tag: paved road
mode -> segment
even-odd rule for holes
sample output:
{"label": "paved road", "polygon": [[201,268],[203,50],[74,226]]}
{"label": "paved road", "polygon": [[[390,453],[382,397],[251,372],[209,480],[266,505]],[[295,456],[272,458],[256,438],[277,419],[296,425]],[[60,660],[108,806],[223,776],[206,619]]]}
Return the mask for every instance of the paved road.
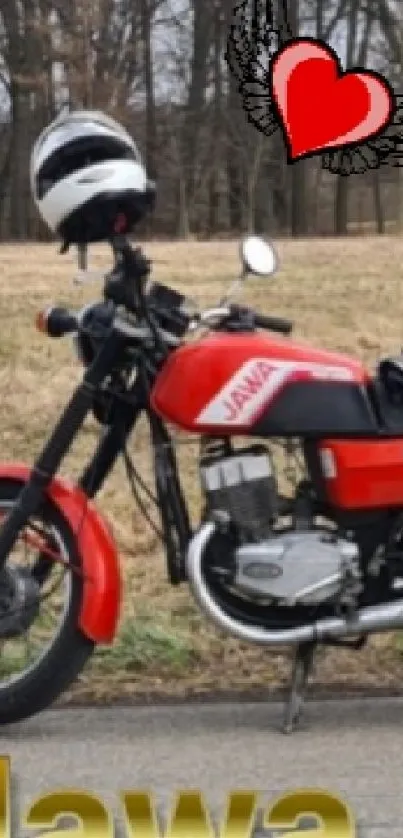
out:
{"label": "paved road", "polygon": [[[14,798],[20,811],[38,795],[59,787],[73,786],[95,792],[115,811],[118,837],[122,836],[117,792],[123,789],[145,789],[153,791],[165,813],[173,793],[181,788],[202,788],[213,813],[220,813],[228,791],[241,787],[260,791],[262,806],[287,789],[310,786],[326,788],[344,797],[351,805],[359,821],[359,838],[401,838],[403,831],[403,699],[357,701],[308,703],[305,728],[288,738],[277,731],[282,709],[276,704],[200,705],[149,708],[52,711],[0,734],[0,753],[11,755]],[[12,838],[24,835],[16,820]]]}

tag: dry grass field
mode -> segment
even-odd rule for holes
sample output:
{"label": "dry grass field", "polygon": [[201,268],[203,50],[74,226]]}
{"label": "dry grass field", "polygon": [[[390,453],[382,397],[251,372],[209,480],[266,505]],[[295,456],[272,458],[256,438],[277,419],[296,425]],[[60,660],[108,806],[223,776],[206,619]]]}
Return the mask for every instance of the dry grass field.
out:
{"label": "dry grass field", "polygon": [[[101,700],[126,695],[158,693],[179,694],[220,690],[250,690],[283,684],[289,664],[286,656],[244,646],[232,639],[224,639],[199,616],[186,590],[176,591],[168,586],[161,548],[137,511],[130,494],[123,467],[119,464],[99,497],[98,504],[112,524],[120,548],[126,586],[125,604],[120,633],[113,649],[100,650],[72,692],[72,697],[96,696]],[[277,243],[281,270],[272,280],[250,279],[244,289],[243,300],[261,310],[293,318],[297,337],[317,345],[360,355],[371,367],[384,352],[398,351],[403,344],[403,238],[352,238],[348,240],[314,240]],[[0,250],[0,458],[33,461],[81,374],[69,340],[53,341],[36,332],[33,321],[39,308],[58,303],[78,307],[97,296],[99,284],[76,287],[71,281],[76,269],[73,255],[59,256],[56,245],[1,245]],[[238,272],[238,242],[193,243],[148,244],[144,249],[154,261],[154,278],[188,291],[204,305],[215,303]],[[392,637],[372,641],[361,654],[327,650],[318,663],[317,682],[332,684],[398,686],[403,670],[399,649]],[[90,420],[61,468],[63,474],[76,477],[96,442],[99,427]],[[196,473],[197,444],[191,442],[178,448],[187,490],[195,515],[199,506]],[[141,426],[132,439],[130,449],[143,474],[150,477],[145,428]],[[110,266],[109,251],[98,247],[91,255],[91,267]]]}

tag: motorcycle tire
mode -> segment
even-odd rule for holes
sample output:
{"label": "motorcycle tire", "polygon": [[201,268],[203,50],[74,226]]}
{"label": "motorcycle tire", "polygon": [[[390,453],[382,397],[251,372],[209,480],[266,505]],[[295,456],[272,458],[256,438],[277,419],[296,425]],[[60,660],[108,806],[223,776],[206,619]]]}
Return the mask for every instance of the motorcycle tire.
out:
{"label": "motorcycle tire", "polygon": [[[85,637],[78,627],[78,618],[82,595],[82,579],[77,573],[66,571],[70,573],[69,598],[58,633],[36,665],[32,666],[16,680],[11,679],[9,683],[3,684],[0,676],[0,725],[6,725],[24,720],[50,707],[53,703],[75,680],[93,653],[95,646],[94,642]],[[46,499],[35,517],[40,518],[56,532],[62,543],[69,560],[73,566],[80,567],[80,559],[77,549],[74,535],[66,521],[52,502]],[[23,485],[20,481],[0,478],[0,512],[14,503]],[[0,660],[3,640],[0,640]]]}

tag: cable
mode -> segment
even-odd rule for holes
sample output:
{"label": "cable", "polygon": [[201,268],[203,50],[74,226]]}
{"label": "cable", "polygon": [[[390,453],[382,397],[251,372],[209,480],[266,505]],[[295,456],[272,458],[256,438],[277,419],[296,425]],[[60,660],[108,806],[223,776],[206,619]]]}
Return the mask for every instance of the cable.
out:
{"label": "cable", "polygon": [[127,474],[131,488],[133,496],[141,512],[151,528],[160,540],[164,542],[164,534],[151,518],[138,492],[135,481],[137,481],[150,500],[151,500],[158,509],[158,503],[157,499],[152,493],[139,474],[134,466],[128,453],[126,443],[123,441],[122,451]]}

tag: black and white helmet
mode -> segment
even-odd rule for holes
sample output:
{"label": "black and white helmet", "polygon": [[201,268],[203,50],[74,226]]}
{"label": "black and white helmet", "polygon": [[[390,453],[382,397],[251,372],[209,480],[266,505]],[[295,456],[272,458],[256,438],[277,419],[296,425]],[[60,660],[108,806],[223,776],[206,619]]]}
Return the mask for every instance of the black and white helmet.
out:
{"label": "black and white helmet", "polygon": [[30,165],[30,177],[33,199],[43,219],[53,232],[57,233],[66,244],[81,244],[110,239],[116,233],[125,233],[130,231],[154,205],[155,195],[155,184],[149,180],[136,144],[124,128],[113,119],[98,111],[79,110],[59,117],[42,131],[32,150]]}

